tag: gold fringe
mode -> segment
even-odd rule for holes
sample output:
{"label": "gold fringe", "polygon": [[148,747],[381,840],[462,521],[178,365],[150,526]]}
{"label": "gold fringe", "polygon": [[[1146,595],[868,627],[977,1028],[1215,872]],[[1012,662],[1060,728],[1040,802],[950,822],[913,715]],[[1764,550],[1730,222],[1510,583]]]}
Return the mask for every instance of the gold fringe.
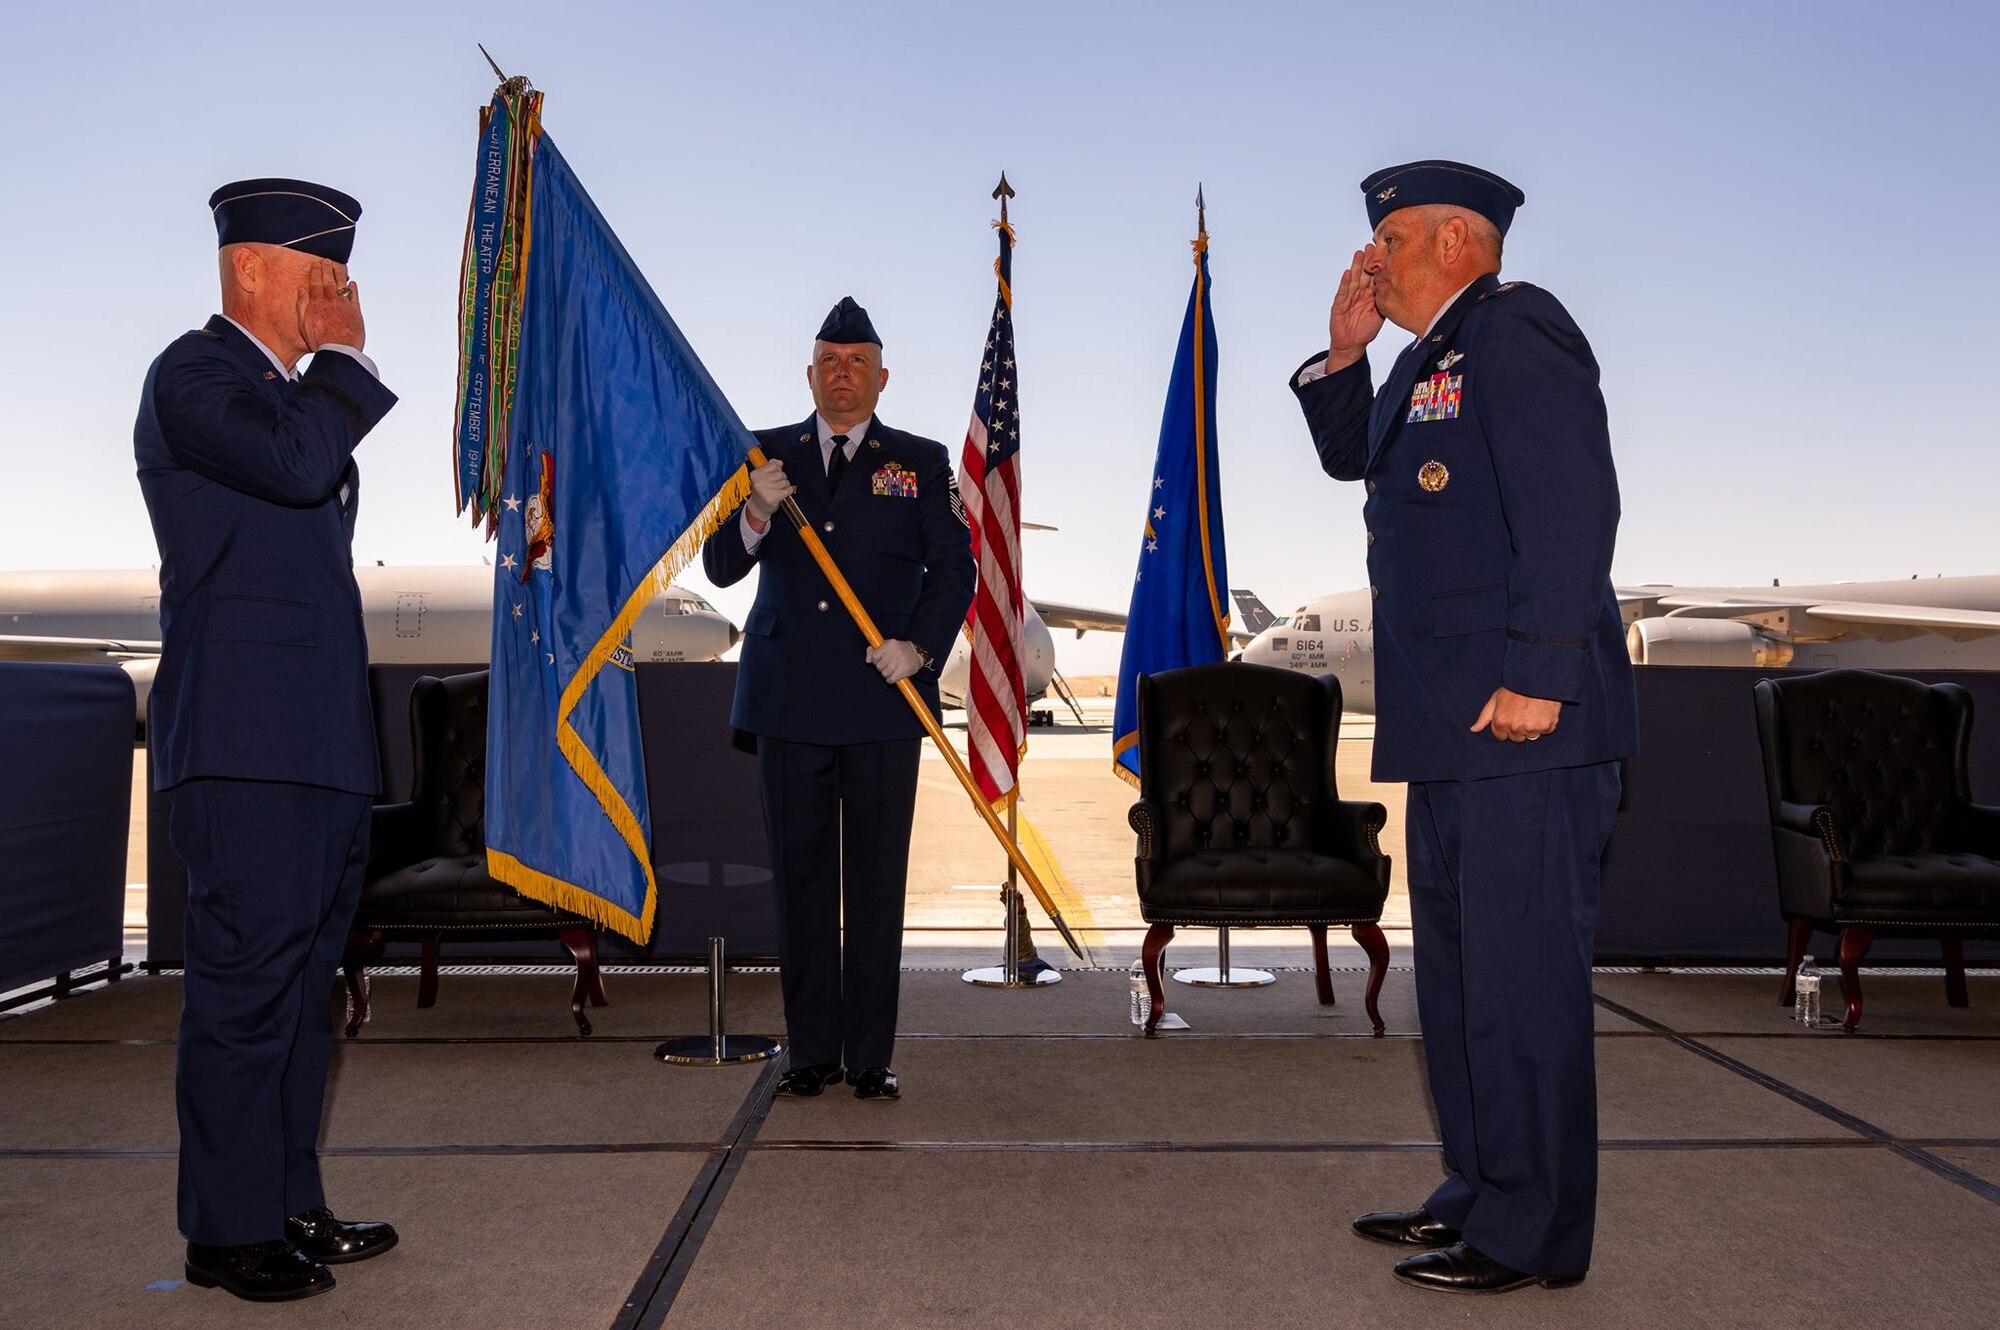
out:
{"label": "gold fringe", "polygon": [[[702,544],[749,495],[748,467],[739,467],[658,562],[642,578],[564,688],[557,710],[557,746],[581,780],[585,783],[642,868],[646,883],[643,907],[638,917],[591,896],[573,885],[520,865],[520,871],[532,880],[524,882],[501,878],[530,895],[602,922],[642,945],[650,938],[656,912],[657,889],[648,846],[639,819],[569,719],[585,691],[629,635],[635,621],[698,552]],[[591,910],[570,903],[574,899],[597,901]]]}
{"label": "gold fringe", "polygon": [[526,896],[582,916],[642,944],[650,934],[650,922],[642,929],[640,921],[628,912],[585,889],[528,866],[512,856],[489,847],[486,852],[488,873],[493,877],[513,887]]}
{"label": "gold fringe", "polygon": [[1139,778],[1116,760],[1128,749],[1136,748],[1138,744],[1138,736],[1136,731],[1115,741],[1112,765],[1114,773],[1134,788],[1140,788]]}

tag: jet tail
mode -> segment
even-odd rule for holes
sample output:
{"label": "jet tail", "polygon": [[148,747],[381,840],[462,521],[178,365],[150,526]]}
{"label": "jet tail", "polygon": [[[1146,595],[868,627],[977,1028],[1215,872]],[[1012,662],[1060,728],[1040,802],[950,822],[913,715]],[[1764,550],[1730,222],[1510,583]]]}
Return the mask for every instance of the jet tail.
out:
{"label": "jet tail", "polygon": [[1245,589],[1233,589],[1230,593],[1239,612],[1241,629],[1253,637],[1275,622],[1276,617],[1253,592]]}

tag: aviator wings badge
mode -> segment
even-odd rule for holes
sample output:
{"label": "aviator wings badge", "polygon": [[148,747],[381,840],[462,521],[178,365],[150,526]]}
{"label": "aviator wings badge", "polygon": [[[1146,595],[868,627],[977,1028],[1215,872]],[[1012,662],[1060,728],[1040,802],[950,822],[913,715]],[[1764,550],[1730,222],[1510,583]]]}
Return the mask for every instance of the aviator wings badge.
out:
{"label": "aviator wings badge", "polygon": [[1437,362],[1437,369],[1441,371],[1449,371],[1452,366],[1464,358],[1463,354],[1453,349]]}

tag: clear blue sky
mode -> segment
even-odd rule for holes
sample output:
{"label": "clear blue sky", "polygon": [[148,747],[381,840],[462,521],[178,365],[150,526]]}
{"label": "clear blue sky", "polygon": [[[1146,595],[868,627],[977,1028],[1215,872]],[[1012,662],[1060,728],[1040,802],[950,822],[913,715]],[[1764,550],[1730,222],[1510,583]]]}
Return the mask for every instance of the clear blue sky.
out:
{"label": "clear blue sky", "polygon": [[[475,113],[493,82],[473,41],[546,91],[545,124],[749,425],[803,419],[809,338],[829,305],[850,292],[873,312],[893,375],[881,416],[958,447],[992,293],[989,189],[1003,166],[1018,189],[1016,287],[1027,517],[1062,529],[1026,537],[1032,595],[1124,608],[1166,382],[1187,291],[1195,183],[1207,187],[1220,355],[1219,421],[1230,575],[1283,612],[1308,596],[1365,583],[1357,488],[1324,479],[1283,379],[1323,338],[1333,279],[1367,231],[1357,183],[1371,168],[1430,155],[1480,162],[1527,191],[1508,244],[1507,273],[1554,290],[1588,333],[1603,365],[1624,497],[1618,579],[1762,583],[1998,571],[1995,333],[1999,19],[1990,3],[1377,6],[1221,3],[426,5],[46,5],[5,18],[10,109],[0,396],[12,516],[0,558],[5,567],[122,567],[155,559],[131,461],[130,427],[146,363],[216,306],[208,192],[228,179],[274,173],[317,178],[357,195],[367,208],[355,256],[374,355],[402,402],[364,444],[360,560],[476,563],[486,546],[452,517],[450,450],[457,270],[473,167]],[[1115,669],[1118,639],[1091,637],[1060,657],[1073,674]],[[716,597],[741,621],[747,588]]]}

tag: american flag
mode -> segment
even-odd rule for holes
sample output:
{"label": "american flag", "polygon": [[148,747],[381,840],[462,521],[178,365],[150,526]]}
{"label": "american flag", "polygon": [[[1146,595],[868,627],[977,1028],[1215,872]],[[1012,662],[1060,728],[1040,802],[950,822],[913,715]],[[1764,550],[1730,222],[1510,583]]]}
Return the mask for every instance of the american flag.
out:
{"label": "american flag", "polygon": [[1013,328],[1011,320],[1011,258],[1014,236],[1002,213],[999,232],[998,293],[981,363],[977,390],[962,454],[960,482],[978,568],[978,588],[967,616],[972,658],[966,699],[968,763],[984,797],[999,807],[1013,799],[1025,734],[1023,615],[1019,532],[1019,438]]}

